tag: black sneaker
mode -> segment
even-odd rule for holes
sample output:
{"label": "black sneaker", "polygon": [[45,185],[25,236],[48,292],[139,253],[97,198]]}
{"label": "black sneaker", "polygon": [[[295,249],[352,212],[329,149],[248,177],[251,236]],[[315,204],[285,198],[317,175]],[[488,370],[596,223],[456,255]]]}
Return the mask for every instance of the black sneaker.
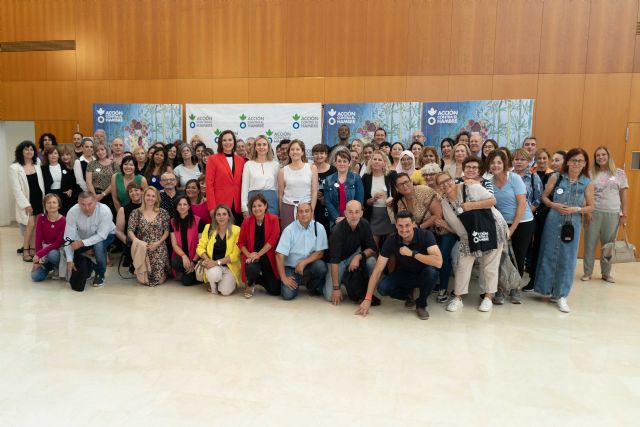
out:
{"label": "black sneaker", "polygon": [[105,281],[103,275],[100,275],[96,274],[94,278],[92,286],[95,287],[100,287],[104,286]]}
{"label": "black sneaker", "polygon": [[381,305],[381,301],[377,296],[373,295],[372,297],[371,306],[377,306]]}
{"label": "black sneaker", "polygon": [[522,289],[523,292],[534,292],[534,284],[530,282],[528,285],[523,288]]}
{"label": "black sneaker", "polygon": [[447,302],[449,298],[446,289],[441,289],[443,290],[438,291],[437,298],[436,296],[436,301],[439,303],[445,303]]}

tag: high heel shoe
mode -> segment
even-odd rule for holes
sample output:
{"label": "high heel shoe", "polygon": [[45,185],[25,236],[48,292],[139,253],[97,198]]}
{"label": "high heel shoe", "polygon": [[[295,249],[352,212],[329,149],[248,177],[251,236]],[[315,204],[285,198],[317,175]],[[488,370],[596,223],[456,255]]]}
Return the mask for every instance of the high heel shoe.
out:
{"label": "high heel shoe", "polygon": [[31,249],[29,248],[23,248],[22,258],[24,262],[33,262],[33,257],[31,254]]}

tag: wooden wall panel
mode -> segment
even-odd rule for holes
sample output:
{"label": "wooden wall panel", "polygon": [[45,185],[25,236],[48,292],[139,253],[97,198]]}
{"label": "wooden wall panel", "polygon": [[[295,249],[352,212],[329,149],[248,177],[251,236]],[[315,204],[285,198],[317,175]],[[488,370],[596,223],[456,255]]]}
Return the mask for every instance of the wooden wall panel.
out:
{"label": "wooden wall panel", "polygon": [[109,59],[109,50],[111,46],[109,38],[114,26],[113,15],[114,8],[107,2],[88,0],[77,0],[77,7],[75,15],[76,23],[76,49],[77,75],[79,80],[108,79],[112,74],[112,64]]}
{"label": "wooden wall panel", "polygon": [[325,66],[325,39],[324,35],[326,26],[324,9],[326,3],[316,0],[286,0],[286,23],[305,23],[301,25],[285,25],[286,77],[324,76]]}
{"label": "wooden wall panel", "polygon": [[367,33],[374,30],[368,25],[366,12],[368,0],[353,0],[346,2],[342,0],[324,0],[325,8],[325,17],[326,27],[324,31],[325,43],[325,72],[327,77],[344,76],[359,76],[367,74],[367,70],[371,66],[370,53],[378,47],[367,45]]}
{"label": "wooden wall panel", "polygon": [[492,92],[492,87],[493,83],[492,76],[488,75],[454,75],[449,77],[449,90],[448,99],[452,101],[459,100],[477,100],[490,99]]}
{"label": "wooden wall panel", "polygon": [[127,0],[112,0],[114,11],[114,23],[108,34],[109,42],[109,63],[113,71],[110,75],[112,79],[158,79],[175,78],[177,66],[177,40],[174,32],[167,29],[174,28],[176,5],[175,0],[164,0],[160,2],[152,0],[138,0],[134,2]]}
{"label": "wooden wall panel", "polygon": [[110,102],[119,103],[174,103],[177,97],[177,81],[173,79],[162,79],[160,80],[111,80],[107,82],[110,95],[114,100]]}
{"label": "wooden wall panel", "polygon": [[586,68],[587,49],[589,30],[590,0],[567,0],[563,1],[548,1],[544,3],[540,56],[540,73],[584,73]]}
{"label": "wooden wall panel", "polygon": [[335,103],[364,102],[365,96],[365,86],[363,77],[327,77],[325,80],[325,94],[324,103]]}
{"label": "wooden wall panel", "polygon": [[287,53],[285,49],[285,28],[294,24],[286,21],[286,8],[287,4],[285,0],[250,0],[248,28],[249,38],[249,77],[285,77]]}
{"label": "wooden wall panel", "polygon": [[76,51],[51,51],[47,52],[42,52],[44,55],[44,59],[46,80],[64,80],[75,81],[77,78],[76,55]]}
{"label": "wooden wall panel", "polygon": [[482,1],[468,0],[454,0],[452,16],[451,51],[450,74],[493,74],[496,22],[497,0],[486,0]]}
{"label": "wooden wall panel", "polygon": [[411,0],[409,8],[409,18],[407,44],[407,74],[412,76],[433,75],[448,75],[450,69],[452,0]]}
{"label": "wooden wall panel", "polygon": [[547,74],[539,74],[537,102],[535,107],[536,113],[534,132],[538,139],[539,145],[547,148],[551,151],[556,149],[579,146],[582,115],[583,95],[585,76],[581,74],[567,74],[563,75]]}
{"label": "wooden wall panel", "polygon": [[302,78],[286,78],[286,89],[285,98],[286,102],[314,102],[321,103],[324,101],[325,93],[325,79],[322,77],[306,77]]}
{"label": "wooden wall panel", "polygon": [[[46,132],[53,133],[56,137],[58,144],[71,144],[73,135],[77,128],[77,122],[74,120],[37,120],[35,123],[35,131],[36,139],[38,139],[40,135]],[[35,141],[37,145],[37,141]]]}
{"label": "wooden wall panel", "polygon": [[444,101],[448,99],[449,84],[449,80],[448,76],[407,76],[405,101]]}
{"label": "wooden wall panel", "polygon": [[540,46],[543,6],[543,0],[499,0],[497,8],[497,15],[495,45],[495,59],[493,73],[498,74],[516,74],[537,73],[539,68]]}
{"label": "wooden wall panel", "polygon": [[16,0],[5,0],[0,2],[0,40],[5,41],[15,41],[16,26],[17,22],[14,16],[16,4]]}
{"label": "wooden wall panel", "polygon": [[249,81],[249,103],[280,103],[285,102],[286,96],[286,78],[251,78]]}
{"label": "wooden wall panel", "polygon": [[48,40],[74,40],[76,37],[76,20],[75,18],[76,0],[58,0],[54,1],[48,0],[37,0],[37,6],[38,10],[42,11],[42,22],[38,21],[37,24],[42,24],[43,32],[43,39]]}
{"label": "wooden wall panel", "polygon": [[633,68],[634,55],[636,18],[638,14],[638,0],[591,0],[588,48],[586,73],[593,73],[631,72]]}
{"label": "wooden wall panel", "polygon": [[178,79],[176,82],[176,90],[177,90],[175,102],[184,104],[191,103],[199,103],[208,104],[214,102],[213,91],[213,79]]}
{"label": "wooden wall panel", "polygon": [[4,120],[32,120],[34,112],[34,88],[32,82],[5,82],[0,82],[0,92],[2,99],[2,114],[1,118]]}
{"label": "wooden wall panel", "polygon": [[45,52],[2,52],[0,55],[0,75],[3,81],[25,81],[46,80]]}
{"label": "wooden wall panel", "polygon": [[[249,35],[258,30],[250,22],[249,16],[250,4],[249,0],[214,0],[214,7],[211,25],[205,27],[203,32],[213,39],[213,50],[209,54],[213,63],[213,78],[225,78],[248,77],[249,73],[249,67],[267,68],[273,65],[269,62],[259,62],[249,61]],[[262,31],[269,31],[274,23],[264,22],[265,27]]]}
{"label": "wooden wall panel", "polygon": [[364,102],[382,102],[405,101],[407,78],[404,76],[373,76],[364,78]]}
{"label": "wooden wall panel", "polygon": [[367,9],[367,38],[366,44],[369,49],[369,53],[367,57],[368,65],[365,75],[378,76],[390,76],[407,75],[407,58],[409,11],[409,0],[388,0],[383,2],[369,1]]}
{"label": "wooden wall panel", "polygon": [[[635,73],[640,72],[640,34],[637,34],[635,38],[635,46],[634,63],[634,67],[633,69]],[[640,3],[638,9],[637,22],[640,22]]]}
{"label": "wooden wall panel", "polygon": [[538,83],[538,74],[524,74],[520,75],[494,75],[492,85],[492,99],[535,99],[537,95]]}
{"label": "wooden wall panel", "polygon": [[640,73],[634,73],[632,76],[632,80],[629,101],[629,116],[628,121],[633,122],[640,123]]}
{"label": "wooden wall panel", "polygon": [[245,78],[235,78],[231,79],[213,79],[213,93],[214,103],[249,103],[249,87],[248,83],[249,79]]}
{"label": "wooden wall panel", "polygon": [[620,164],[624,156],[626,131],[629,109],[629,98],[631,87],[631,74],[615,73],[617,74],[590,74],[586,75],[580,144],[591,156],[597,146],[604,145],[608,146],[615,160]]}
{"label": "wooden wall panel", "polygon": [[214,47],[214,40],[212,36],[213,6],[213,0],[179,0],[176,5],[175,24],[176,50],[176,78],[181,79],[204,79],[211,78],[213,69],[212,54]]}
{"label": "wooden wall panel", "polygon": [[80,127],[80,131],[84,134],[93,134],[93,103],[112,103],[116,102],[115,96],[109,89],[108,81],[100,80],[79,80],[77,83],[77,117]]}
{"label": "wooden wall panel", "polygon": [[76,81],[40,81],[38,82],[32,82],[34,99],[34,106],[32,118],[36,120],[77,120],[77,90]]}

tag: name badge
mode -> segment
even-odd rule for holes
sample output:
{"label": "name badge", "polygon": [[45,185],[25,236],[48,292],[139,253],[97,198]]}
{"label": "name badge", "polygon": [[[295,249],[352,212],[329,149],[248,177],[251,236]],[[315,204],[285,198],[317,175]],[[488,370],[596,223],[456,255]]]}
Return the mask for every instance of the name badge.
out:
{"label": "name badge", "polygon": [[67,174],[67,170],[62,170],[63,175],[64,174]]}
{"label": "name badge", "polygon": [[456,211],[457,211],[458,215],[462,214],[463,212],[464,214],[464,211],[462,207],[458,207]]}
{"label": "name badge", "polygon": [[334,182],[334,187],[339,188],[340,186],[338,182],[336,182],[335,184]]}
{"label": "name badge", "polygon": [[154,182],[156,182],[156,177],[152,177],[151,181]]}
{"label": "name badge", "polygon": [[95,170],[96,172],[100,172],[101,170],[101,168],[96,168]]}
{"label": "name badge", "polygon": [[560,195],[564,193],[564,190],[561,188],[558,188],[556,192],[559,196]]}

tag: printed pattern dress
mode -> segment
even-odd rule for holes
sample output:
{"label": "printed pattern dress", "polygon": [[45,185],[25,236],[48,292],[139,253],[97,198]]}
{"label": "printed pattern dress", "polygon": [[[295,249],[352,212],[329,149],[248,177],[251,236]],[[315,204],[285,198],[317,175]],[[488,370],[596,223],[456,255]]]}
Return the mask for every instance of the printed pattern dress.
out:
{"label": "printed pattern dress", "polygon": [[[169,215],[164,209],[160,209],[158,215],[150,222],[145,218],[140,209],[136,209],[131,213],[129,221],[128,230],[133,232],[136,237],[147,243],[151,243],[159,240],[162,236],[164,232],[169,230]],[[166,280],[169,269],[169,259],[167,245],[163,242],[158,248],[152,251],[148,251],[148,256],[150,264],[150,268],[148,278],[149,282],[149,286],[156,286],[162,283]]]}

